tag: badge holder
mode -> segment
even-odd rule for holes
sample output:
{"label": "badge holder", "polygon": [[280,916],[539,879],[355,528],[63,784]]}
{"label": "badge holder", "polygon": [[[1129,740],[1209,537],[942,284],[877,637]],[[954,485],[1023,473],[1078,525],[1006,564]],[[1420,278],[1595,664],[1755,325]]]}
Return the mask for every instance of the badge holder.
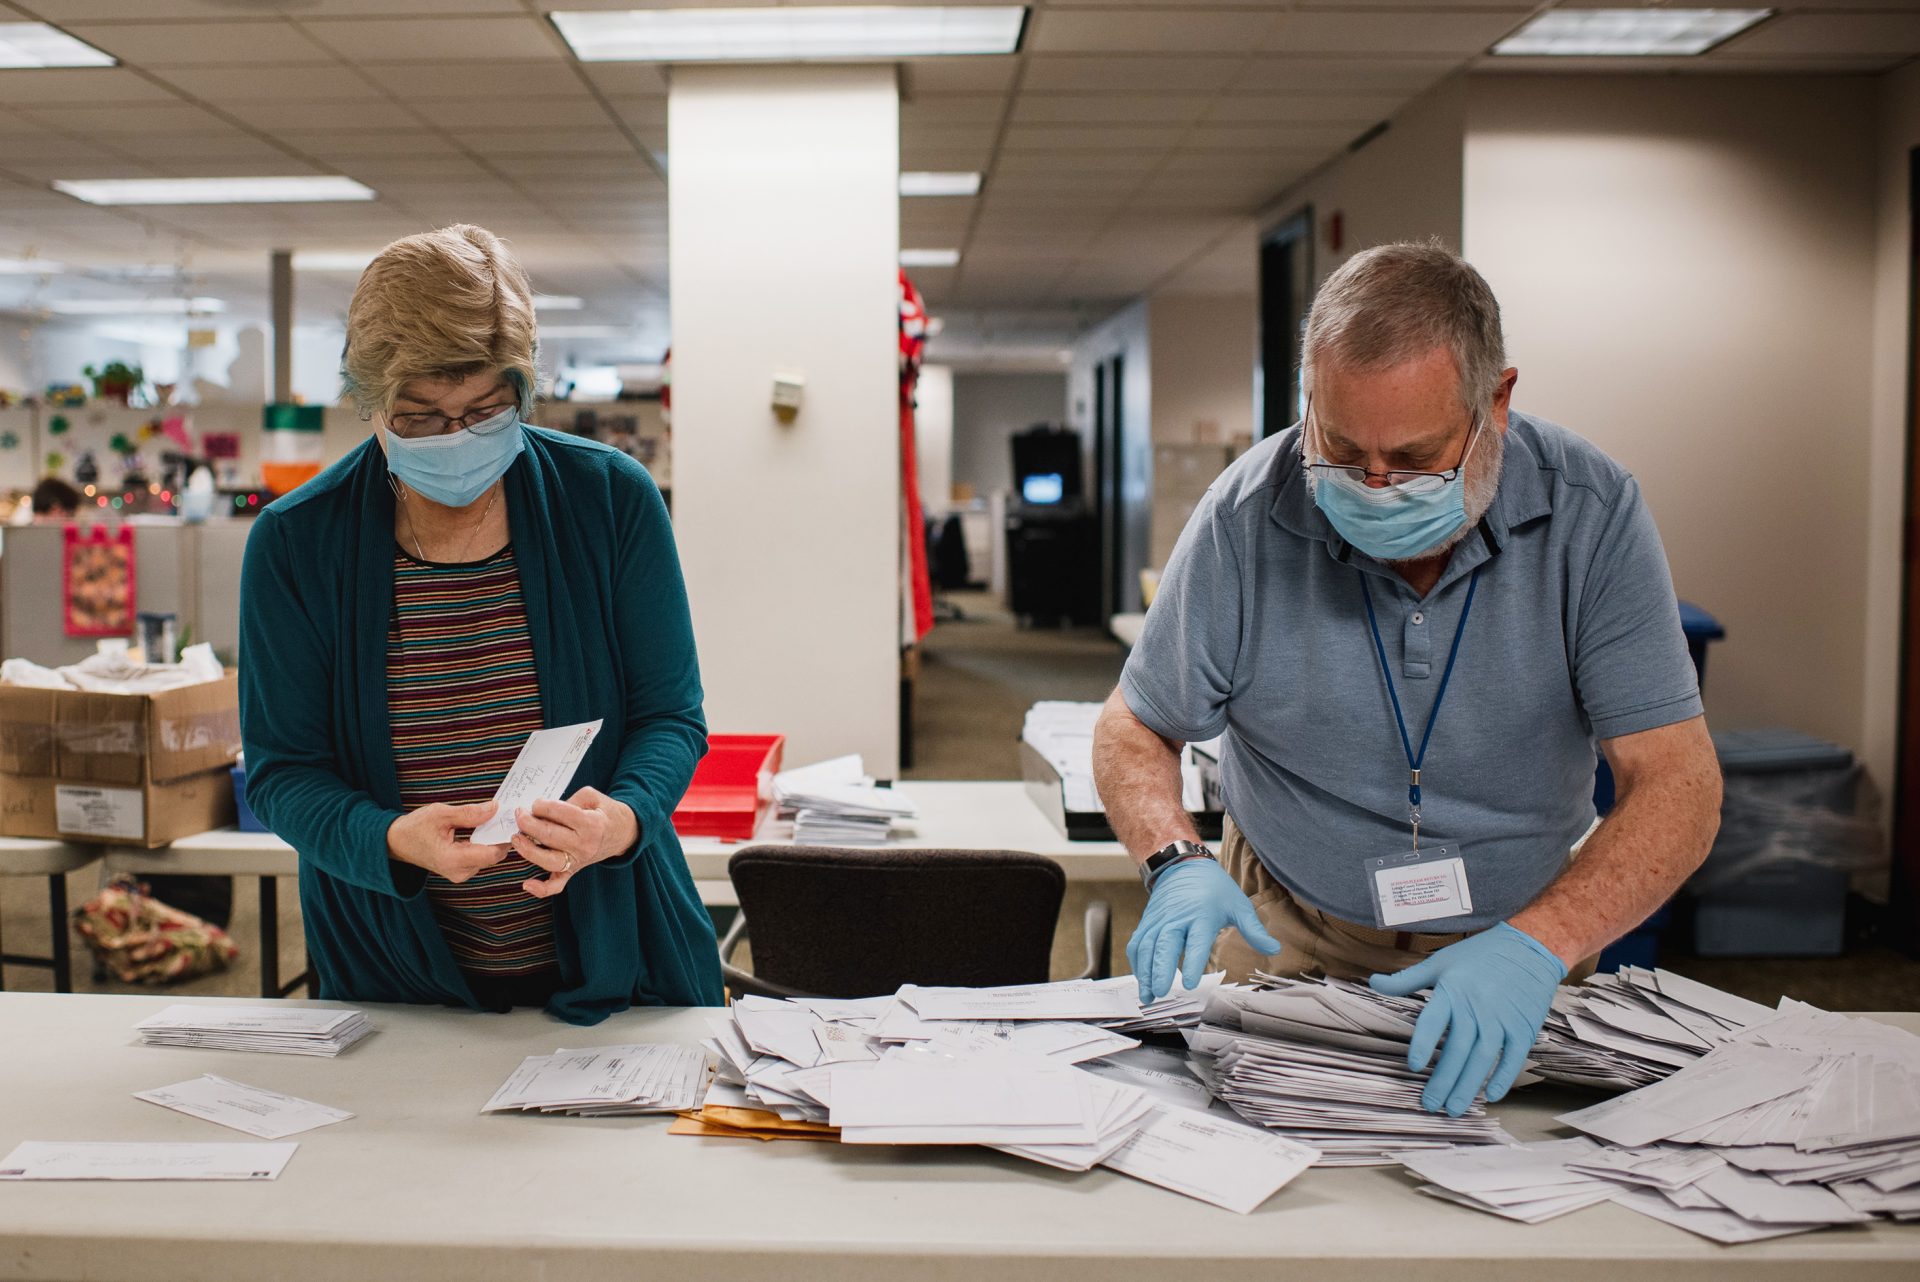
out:
{"label": "badge holder", "polygon": [[1473,910],[1465,864],[1457,846],[1440,845],[1365,860],[1376,929],[1396,929],[1422,922],[1469,915]]}

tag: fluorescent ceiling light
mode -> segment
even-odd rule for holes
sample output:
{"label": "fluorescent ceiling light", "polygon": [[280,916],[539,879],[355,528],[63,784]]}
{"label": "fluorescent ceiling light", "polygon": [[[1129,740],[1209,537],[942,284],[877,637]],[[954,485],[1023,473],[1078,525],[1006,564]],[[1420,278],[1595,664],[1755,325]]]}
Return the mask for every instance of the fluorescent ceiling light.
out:
{"label": "fluorescent ceiling light", "polygon": [[1771,9],[1656,8],[1557,10],[1541,14],[1512,35],[1494,45],[1493,54],[1509,56],[1697,56],[1772,15]]}
{"label": "fluorescent ceiling light", "polygon": [[35,22],[0,23],[0,69],[50,68],[55,67],[107,67],[117,65],[113,57],[47,24]]}
{"label": "fluorescent ceiling light", "polygon": [[26,275],[57,274],[66,270],[63,263],[48,260],[34,259],[0,258],[0,275]]}
{"label": "fluorescent ceiling light", "polygon": [[902,249],[899,254],[899,261],[902,266],[913,267],[949,267],[957,265],[960,258],[960,250],[953,248],[931,248],[929,249]]}
{"label": "fluorescent ceiling light", "polygon": [[293,254],[292,265],[298,271],[331,272],[361,272],[376,256],[375,251],[296,250]]}
{"label": "fluorescent ceiling light", "polygon": [[583,300],[576,296],[558,296],[535,293],[533,301],[537,310],[550,311],[577,311],[582,309],[584,305]]}
{"label": "fluorescent ceiling light", "polygon": [[173,297],[144,299],[74,299],[49,301],[46,305],[51,312],[61,315],[86,316],[131,315],[197,315],[223,312],[226,304],[220,299],[207,297],[185,298]]}
{"label": "fluorescent ceiling light", "polygon": [[978,172],[954,172],[908,171],[900,173],[899,194],[904,197],[925,197],[970,196],[978,194],[983,176]]}
{"label": "fluorescent ceiling light", "polygon": [[289,176],[279,177],[181,178],[85,180],[55,180],[52,187],[86,202],[102,205],[171,205],[281,203],[372,200],[376,192],[352,179],[338,176]]}
{"label": "fluorescent ceiling light", "polygon": [[581,61],[633,61],[666,62],[775,60],[780,61],[1013,53],[1019,48],[1027,10],[1022,5],[968,6],[915,6],[661,9],[618,12],[579,11],[551,13],[554,24]]}

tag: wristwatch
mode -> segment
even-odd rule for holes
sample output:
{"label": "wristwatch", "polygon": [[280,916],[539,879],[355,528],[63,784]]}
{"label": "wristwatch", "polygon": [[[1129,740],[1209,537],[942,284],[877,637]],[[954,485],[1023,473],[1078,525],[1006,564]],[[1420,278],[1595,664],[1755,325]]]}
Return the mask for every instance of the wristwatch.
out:
{"label": "wristwatch", "polygon": [[1144,884],[1150,890],[1160,873],[1173,865],[1193,859],[1215,859],[1213,852],[1203,844],[1182,840],[1176,840],[1157,851],[1140,864],[1138,870]]}

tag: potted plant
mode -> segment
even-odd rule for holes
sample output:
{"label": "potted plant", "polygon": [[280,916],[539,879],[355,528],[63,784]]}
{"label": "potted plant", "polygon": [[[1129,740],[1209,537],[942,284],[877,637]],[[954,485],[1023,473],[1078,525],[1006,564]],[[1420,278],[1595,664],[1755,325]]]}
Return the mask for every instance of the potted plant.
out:
{"label": "potted plant", "polygon": [[95,396],[124,405],[128,403],[132,391],[145,380],[142,368],[116,360],[108,363],[99,369],[89,364],[82,373],[94,383]]}

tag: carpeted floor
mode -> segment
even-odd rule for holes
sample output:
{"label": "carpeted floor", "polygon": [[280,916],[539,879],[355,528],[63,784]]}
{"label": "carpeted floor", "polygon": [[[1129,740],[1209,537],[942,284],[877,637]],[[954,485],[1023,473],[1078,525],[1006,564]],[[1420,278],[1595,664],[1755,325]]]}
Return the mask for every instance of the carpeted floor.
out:
{"label": "carpeted floor", "polygon": [[[1022,629],[985,593],[957,593],[948,598],[964,617],[938,625],[926,643],[915,702],[915,764],[902,774],[909,779],[989,779],[1018,777],[1017,740],[1023,715],[1032,702],[1044,699],[1100,701],[1112,690],[1124,659],[1123,649],[1103,632]],[[1870,929],[1861,944],[1841,958],[1751,959],[1696,957],[1669,947],[1660,963],[1769,1005],[1784,994],[1837,1010],[1920,1010],[1920,962],[1874,940]],[[48,940],[45,880],[0,876],[0,937],[7,951],[45,955]],[[243,878],[237,886],[233,931],[244,952],[236,969],[178,987],[183,994],[257,996],[255,883]],[[1115,965],[1125,968],[1124,943],[1137,921],[1143,897],[1137,886],[1098,887],[1114,909]],[[290,880],[282,889],[283,975],[290,975],[303,964],[297,896]],[[1076,928],[1062,928],[1056,952],[1056,974],[1070,974],[1084,964]],[[4,972],[7,987],[30,991],[50,991],[48,972],[13,965]],[[75,968],[77,991],[129,991],[124,985],[94,981],[83,951]],[[89,870],[69,875],[69,897],[75,905],[95,889],[96,874]],[[1075,924],[1083,912],[1089,890],[1079,886],[1065,907],[1063,921]]]}

